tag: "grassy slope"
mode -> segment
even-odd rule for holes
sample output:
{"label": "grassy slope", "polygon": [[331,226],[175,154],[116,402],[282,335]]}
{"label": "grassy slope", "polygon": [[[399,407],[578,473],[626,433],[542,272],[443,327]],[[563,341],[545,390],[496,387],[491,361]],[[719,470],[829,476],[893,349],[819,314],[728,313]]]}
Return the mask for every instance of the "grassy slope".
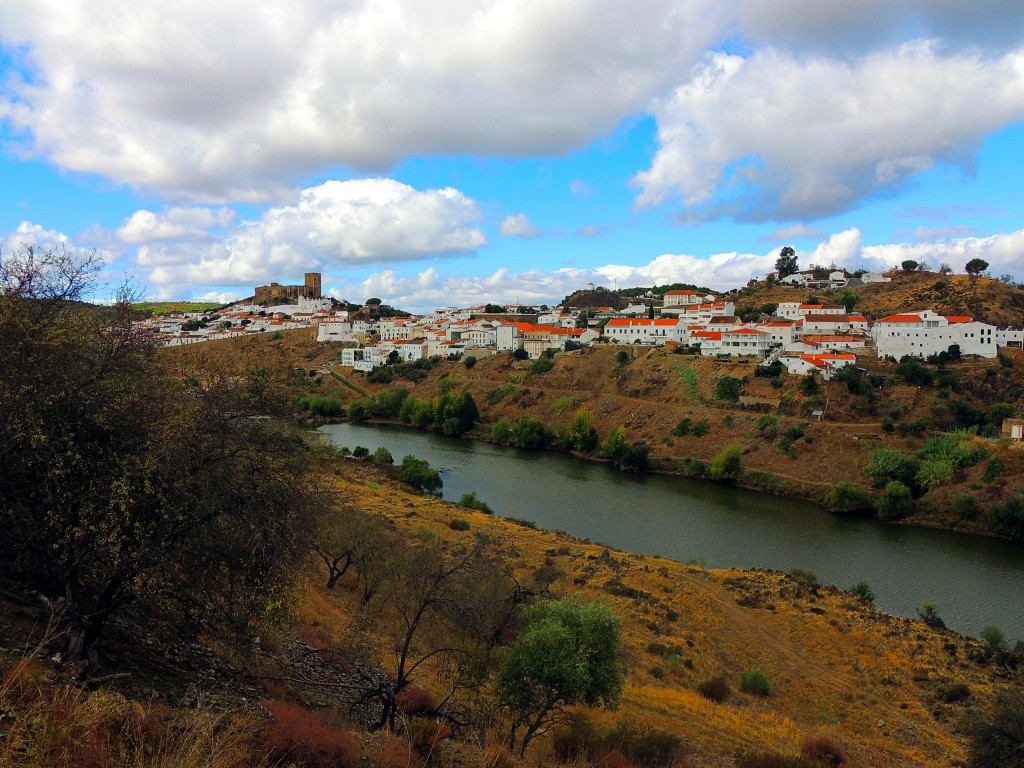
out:
{"label": "grassy slope", "polygon": [[[742,747],[796,754],[805,735],[825,735],[843,746],[859,766],[953,765],[964,757],[965,737],[957,729],[962,719],[991,696],[998,681],[992,668],[967,660],[968,653],[980,643],[923,624],[882,615],[853,597],[831,588],[807,589],[786,575],[759,571],[709,571],[659,558],[629,555],[555,533],[532,530],[440,501],[416,496],[376,475],[362,478],[357,469],[340,482],[343,501],[394,519],[414,542],[427,531],[449,540],[483,533],[498,541],[521,583],[531,584],[533,572],[545,565],[564,572],[552,591],[606,601],[624,620],[628,685],[619,713],[593,713],[600,720],[631,719],[678,734],[689,747],[688,766],[713,766]],[[356,597],[344,584],[333,592],[308,584],[301,619],[342,637]],[[765,672],[774,689],[766,699],[738,692],[739,673],[757,667]],[[714,705],[695,691],[701,682],[720,675],[727,677],[734,691],[728,703]],[[966,683],[974,694],[966,703],[944,704],[939,693],[953,683]],[[447,526],[455,516],[470,520],[471,530],[457,534]],[[653,642],[679,652],[678,660],[647,650]]]}
{"label": "grassy slope", "polygon": [[[391,386],[406,386],[416,398],[433,398],[443,375],[473,394],[482,414],[477,436],[486,438],[490,425],[503,417],[515,421],[523,413],[543,420],[556,430],[565,429],[579,408],[590,410],[602,440],[616,425],[625,425],[628,440],[649,445],[654,469],[673,473],[679,460],[691,456],[707,461],[730,444],[743,446],[744,485],[820,501],[835,482],[845,480],[871,486],[863,470],[870,452],[879,446],[914,453],[929,436],[905,438],[883,432],[882,417],[898,406],[904,410],[903,422],[932,417],[936,391],[905,385],[888,386],[873,416],[863,401],[850,395],[843,384],[825,383],[818,404],[799,393],[797,377],[784,377],[785,387],[773,390],[764,379],[753,378],[753,363],[722,363],[704,358],[669,354],[664,349],[623,347],[636,357],[623,367],[614,361],[619,348],[608,346],[557,356],[553,371],[540,375],[528,374],[529,363],[503,355],[482,359],[471,370],[458,363],[443,362],[418,384],[399,379]],[[1007,469],[991,483],[982,481],[986,460],[926,494],[906,522],[984,532],[986,509],[1023,490],[1024,452],[983,440],[990,456],[999,455]],[[311,393],[332,395],[347,403],[360,395],[333,377],[307,374],[338,358],[336,345],[317,344],[309,330],[286,331],[278,341],[266,336],[251,339],[218,341],[174,352],[180,355],[199,355],[231,360],[248,359],[288,374]],[[960,379],[991,392],[991,402],[1001,401],[1024,384],[1024,352],[1011,350],[1012,370],[979,359],[965,360],[952,367]],[[761,414],[714,401],[715,383],[722,376],[750,377],[745,393],[779,397],[789,402],[776,412],[775,434],[757,434]],[[710,423],[710,433],[703,437],[671,437],[671,430],[683,418]],[[787,453],[780,449],[781,437],[789,427],[805,425],[811,440],[799,439]],[[954,501],[968,494],[974,496],[981,513],[968,520],[954,511]],[[383,388],[367,382],[365,375],[341,369],[342,375],[359,388],[372,393]],[[808,413],[826,403],[824,421],[811,423]],[[509,393],[492,405],[487,395],[501,389]]]}

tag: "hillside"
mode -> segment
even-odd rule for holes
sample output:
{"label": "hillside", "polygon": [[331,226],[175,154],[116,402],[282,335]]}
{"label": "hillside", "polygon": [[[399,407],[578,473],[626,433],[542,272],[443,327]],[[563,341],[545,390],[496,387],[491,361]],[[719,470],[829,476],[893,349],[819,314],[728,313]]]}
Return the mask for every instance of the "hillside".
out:
{"label": "hillside", "polygon": [[[576,709],[577,735],[583,745],[610,731],[672,748],[669,762],[618,762],[614,765],[664,765],[679,768],[725,768],[739,751],[761,755],[762,765],[818,766],[826,763],[767,762],[796,758],[809,740],[845,754],[842,765],[881,768],[963,765],[969,740],[965,724],[983,715],[994,695],[1015,679],[1014,671],[996,665],[984,644],[922,623],[883,615],[855,595],[815,584],[811,575],[752,571],[711,571],[658,558],[625,554],[556,533],[536,530],[419,494],[396,482],[389,470],[347,460],[334,478],[337,504],[385,522],[403,543],[404,558],[427,546],[453,552],[484,540],[524,589],[604,602],[622,619],[626,686],[618,711]],[[250,703],[257,698],[278,713],[281,701],[295,701],[317,715],[291,715],[284,728],[309,728],[302,716],[330,731],[357,758],[308,765],[423,766],[517,766],[558,764],[554,749],[563,727],[534,741],[524,762],[514,758],[482,733],[429,726],[430,720],[411,719],[403,736],[367,732],[349,707],[350,655],[356,650],[389,665],[392,625],[379,600],[360,606],[369,571],[354,567],[330,590],[322,563],[312,556],[299,584],[289,596],[293,618],[252,650],[241,653],[214,636],[200,636],[197,643],[175,643],[173,627],[152,627],[155,636],[114,647],[119,671],[92,691],[75,693],[39,659],[0,686],[0,705],[9,716],[0,730],[0,761],[22,755],[14,764],[68,766],[101,754],[139,755],[145,744],[158,744],[175,765],[264,766],[279,736],[265,724],[266,715]],[[446,668],[427,664],[415,674],[415,701],[438,701],[449,680]],[[6,604],[0,640],[13,648],[40,609]],[[741,674],[758,668],[771,685],[768,696],[741,691]],[[608,765],[608,757],[571,764]],[[28,739],[33,723],[48,725]],[[4,741],[4,730],[23,741]]]}
{"label": "hillside", "polygon": [[[397,375],[391,385],[370,384],[364,375],[330,365],[338,351],[312,341],[309,332],[297,331],[277,341],[254,339],[207,344],[202,354],[252,357],[290,375],[305,395],[335,398],[341,407],[377,392],[402,386],[415,398],[430,401],[440,389],[471,392],[482,414],[473,436],[492,441],[496,423],[515,424],[524,414],[546,423],[554,438],[566,432],[577,411],[589,411],[601,441],[621,424],[629,442],[648,448],[650,469],[667,473],[702,474],[694,459],[706,465],[727,447],[736,446],[742,451],[740,485],[823,502],[837,482],[846,481],[875,496],[874,481],[865,471],[872,453],[881,448],[924,459],[933,437],[971,422],[981,430],[998,429],[1004,414],[1015,412],[1024,393],[1024,352],[1008,349],[1001,364],[979,358],[946,363],[940,380],[928,388],[896,380],[893,364],[873,361],[863,363],[885,381],[880,391],[866,386],[856,395],[844,382],[823,382],[818,393],[803,393],[799,377],[783,376],[776,383],[754,376],[755,365],[673,354],[661,348],[604,346],[556,356],[550,371],[536,374],[528,361],[516,361],[506,354],[480,360],[473,368],[443,360],[414,382]],[[922,489],[913,507],[894,516],[904,523],[1000,534],[1017,538],[1024,536],[1024,515],[1020,508],[1020,477],[1024,475],[1024,453],[999,442],[959,433],[960,452],[972,459],[959,459],[949,476]],[[745,407],[716,399],[716,389],[723,376],[745,381],[739,393],[764,400],[769,405]],[[820,421],[811,415],[816,409],[825,411]]]}

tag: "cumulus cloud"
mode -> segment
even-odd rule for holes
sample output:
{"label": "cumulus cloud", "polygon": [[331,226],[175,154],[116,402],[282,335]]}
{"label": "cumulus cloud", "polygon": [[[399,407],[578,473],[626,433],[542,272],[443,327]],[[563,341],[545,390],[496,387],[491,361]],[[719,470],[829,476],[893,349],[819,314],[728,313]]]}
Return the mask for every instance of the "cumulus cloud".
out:
{"label": "cumulus cloud", "polygon": [[1024,49],[996,56],[967,51],[946,55],[932,42],[915,42],[873,53],[853,62],[811,54],[800,57],[772,49],[760,50],[749,58],[722,53],[710,54],[687,81],[667,98],[655,103],[659,147],[650,168],[635,175],[633,182],[639,189],[638,206],[655,206],[676,195],[692,216],[705,219],[731,217],[744,221],[817,218],[851,209],[866,198],[898,190],[918,174],[942,163],[972,172],[972,157],[985,134],[1024,118]]}
{"label": "cumulus cloud", "polygon": [[129,244],[150,243],[158,241],[197,240],[208,239],[213,228],[226,228],[234,222],[235,212],[228,208],[212,209],[200,207],[173,208],[157,213],[146,210],[139,210],[126,219],[116,231],[117,237],[122,241]]}
{"label": "cumulus cloud", "polygon": [[176,242],[170,245],[157,242],[138,247],[138,263],[153,268],[148,279],[158,284],[193,284],[245,285],[315,269],[326,270],[340,267],[448,256],[474,251],[487,242],[482,230],[472,225],[481,217],[476,203],[454,188],[420,191],[391,179],[368,179],[344,182],[332,181],[301,191],[295,204],[268,209],[260,218],[239,223],[222,239],[200,243]]}
{"label": "cumulus cloud", "polygon": [[0,114],[26,136],[25,149],[66,169],[95,173],[129,184],[198,200],[256,200],[279,196],[295,179],[324,167],[344,166],[359,172],[378,172],[413,154],[483,153],[519,156],[570,151],[609,131],[667,87],[718,38],[729,19],[718,0],[566,0],[557,4],[459,0],[438,4],[409,0],[327,3],[316,0],[268,0],[255,6],[242,0],[161,2],[154,0],[39,0],[0,5],[0,41],[18,56],[23,77],[6,84]]}
{"label": "cumulus cloud", "polygon": [[533,226],[526,214],[518,214],[516,215],[509,215],[504,218],[500,224],[500,233],[505,236],[530,238],[540,235],[540,230]]}

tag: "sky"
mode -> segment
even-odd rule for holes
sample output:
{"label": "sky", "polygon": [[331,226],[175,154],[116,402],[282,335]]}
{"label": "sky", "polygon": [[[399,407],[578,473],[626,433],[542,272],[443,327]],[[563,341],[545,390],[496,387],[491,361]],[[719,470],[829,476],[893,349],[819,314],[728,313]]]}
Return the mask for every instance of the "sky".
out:
{"label": "sky", "polygon": [[0,247],[7,254],[29,246],[99,254],[104,261],[102,300],[126,282],[151,300],[235,300],[268,282],[299,283],[304,272],[321,271],[325,293],[358,303],[372,296],[409,311],[487,303],[554,303],[590,283],[616,288],[683,282],[725,291],[768,273],[784,244],[796,248],[800,264],[883,270],[910,258],[959,272],[972,257],[988,260],[992,276],[1024,281],[1024,7],[1021,0],[861,0],[854,4],[807,0],[262,0],[177,0],[0,0]]}

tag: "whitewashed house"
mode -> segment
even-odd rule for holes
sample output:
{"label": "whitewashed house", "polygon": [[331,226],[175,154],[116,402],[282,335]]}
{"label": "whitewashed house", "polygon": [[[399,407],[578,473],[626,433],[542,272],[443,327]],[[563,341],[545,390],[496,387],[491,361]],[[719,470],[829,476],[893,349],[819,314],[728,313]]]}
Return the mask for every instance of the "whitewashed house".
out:
{"label": "whitewashed house", "polygon": [[905,356],[926,357],[948,351],[950,346],[958,345],[962,354],[991,358],[996,357],[1000,346],[1010,346],[1021,347],[1024,342],[1024,331],[1008,329],[1002,330],[991,325],[979,322],[968,316],[942,316],[928,309],[914,312],[892,315],[875,322],[870,331],[880,357],[890,356],[898,360]]}

